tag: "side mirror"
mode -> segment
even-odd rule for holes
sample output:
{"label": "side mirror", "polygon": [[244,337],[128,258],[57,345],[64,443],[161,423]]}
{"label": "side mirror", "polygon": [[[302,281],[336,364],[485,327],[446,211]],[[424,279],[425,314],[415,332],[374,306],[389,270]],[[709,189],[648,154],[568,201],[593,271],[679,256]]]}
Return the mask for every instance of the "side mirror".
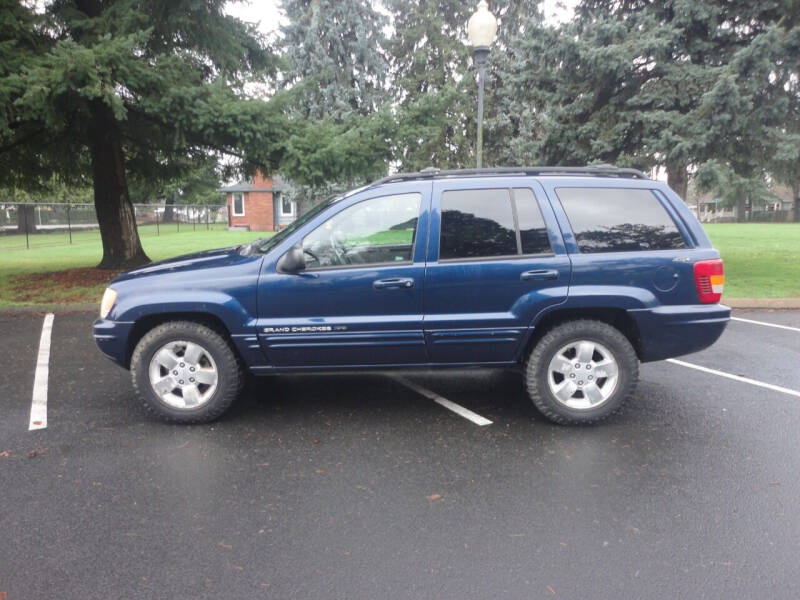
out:
{"label": "side mirror", "polygon": [[283,273],[294,274],[305,270],[306,266],[304,251],[301,244],[297,244],[288,250],[277,262],[277,270]]}

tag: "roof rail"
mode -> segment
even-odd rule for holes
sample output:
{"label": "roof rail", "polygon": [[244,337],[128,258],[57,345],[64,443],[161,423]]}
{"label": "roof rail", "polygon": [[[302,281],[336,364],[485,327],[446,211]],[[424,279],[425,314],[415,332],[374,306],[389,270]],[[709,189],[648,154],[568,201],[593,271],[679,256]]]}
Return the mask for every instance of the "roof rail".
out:
{"label": "roof rail", "polygon": [[642,171],[631,168],[621,168],[611,165],[599,165],[595,166],[575,167],[506,167],[471,169],[441,170],[433,167],[429,167],[419,172],[401,173],[390,175],[374,182],[368,186],[372,187],[391,182],[407,181],[429,179],[439,179],[478,176],[498,176],[521,175],[547,176],[570,175],[591,175],[596,176],[641,179],[650,179]]}

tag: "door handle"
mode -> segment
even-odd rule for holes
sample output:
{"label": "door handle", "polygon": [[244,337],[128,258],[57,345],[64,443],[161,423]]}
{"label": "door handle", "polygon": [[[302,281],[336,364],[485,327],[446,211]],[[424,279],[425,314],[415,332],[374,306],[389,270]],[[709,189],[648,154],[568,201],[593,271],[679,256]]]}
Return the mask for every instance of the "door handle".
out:
{"label": "door handle", "polygon": [[373,289],[407,289],[413,287],[415,279],[398,277],[396,278],[390,278],[373,281]]}
{"label": "door handle", "polygon": [[559,275],[558,271],[554,269],[540,269],[523,272],[520,276],[520,279],[524,281],[541,280],[553,280],[558,279]]}

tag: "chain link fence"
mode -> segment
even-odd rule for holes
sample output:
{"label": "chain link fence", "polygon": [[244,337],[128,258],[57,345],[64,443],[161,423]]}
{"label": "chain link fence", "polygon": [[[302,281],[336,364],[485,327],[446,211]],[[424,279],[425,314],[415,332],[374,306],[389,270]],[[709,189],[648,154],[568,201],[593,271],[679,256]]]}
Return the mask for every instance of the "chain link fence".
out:
{"label": "chain link fence", "polygon": [[[30,203],[0,203],[0,249],[6,250],[88,243],[97,243],[101,240],[94,204]],[[227,205],[185,205],[135,204],[134,209],[139,235],[143,237],[190,231],[225,230],[228,226]]]}

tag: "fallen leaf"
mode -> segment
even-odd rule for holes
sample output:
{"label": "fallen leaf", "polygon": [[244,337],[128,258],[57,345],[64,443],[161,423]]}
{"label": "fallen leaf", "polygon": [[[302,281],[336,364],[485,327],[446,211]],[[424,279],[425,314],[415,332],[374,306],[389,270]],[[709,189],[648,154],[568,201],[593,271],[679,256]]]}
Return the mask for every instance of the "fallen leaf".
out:
{"label": "fallen leaf", "polygon": [[30,458],[35,458],[38,454],[36,450],[32,450],[27,453],[27,457]]}
{"label": "fallen leaf", "polygon": [[221,547],[229,550],[232,549],[232,546],[233,545],[222,542],[220,542],[217,544]]}
{"label": "fallen leaf", "polygon": [[[6,450],[0,452],[0,456],[4,457],[8,457],[10,456],[10,452]],[[2,600],[1,597],[0,600]]]}
{"label": "fallen leaf", "polygon": [[440,499],[442,496],[439,494],[434,494],[427,496],[427,498],[430,501],[434,501]]}
{"label": "fallen leaf", "polygon": [[551,594],[555,595],[556,593],[554,589],[549,585],[547,585],[546,588]]}
{"label": "fallen leaf", "polygon": [[320,439],[318,438],[313,438],[313,442],[314,444],[318,444],[320,443]]}
{"label": "fallen leaf", "polygon": [[326,474],[328,470],[319,468],[314,471],[318,474]]}

